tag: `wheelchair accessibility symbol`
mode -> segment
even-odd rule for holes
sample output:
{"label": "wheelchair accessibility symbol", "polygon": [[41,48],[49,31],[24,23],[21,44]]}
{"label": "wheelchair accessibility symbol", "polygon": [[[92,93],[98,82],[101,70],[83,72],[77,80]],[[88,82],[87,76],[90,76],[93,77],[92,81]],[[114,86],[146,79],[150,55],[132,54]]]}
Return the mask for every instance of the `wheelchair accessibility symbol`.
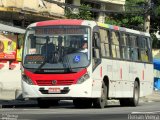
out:
{"label": "wheelchair accessibility symbol", "polygon": [[74,58],[74,62],[80,62],[80,56],[75,56]]}

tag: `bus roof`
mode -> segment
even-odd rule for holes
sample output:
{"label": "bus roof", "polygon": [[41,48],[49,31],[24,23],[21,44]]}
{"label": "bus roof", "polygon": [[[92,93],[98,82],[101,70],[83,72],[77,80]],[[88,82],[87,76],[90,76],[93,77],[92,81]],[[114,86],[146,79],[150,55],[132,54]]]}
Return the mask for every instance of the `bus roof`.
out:
{"label": "bus roof", "polygon": [[82,25],[82,22],[86,21],[84,20],[70,19],[61,19],[57,20],[50,20],[38,22],[32,24],[27,27],[32,27],[39,26],[37,27],[41,26],[45,26],[56,25]]}
{"label": "bus roof", "polygon": [[116,30],[127,32],[137,34],[148,36],[150,36],[150,34],[148,33],[143,32],[131,29],[126,28],[113,25],[101,23],[99,22],[85,20],[71,19],[60,19],[58,20],[50,20],[38,22],[32,24],[28,26],[28,28],[31,27],[36,27],[36,26],[38,27],[43,26],[58,25],[86,25],[93,26],[97,24],[99,26],[105,28]]}

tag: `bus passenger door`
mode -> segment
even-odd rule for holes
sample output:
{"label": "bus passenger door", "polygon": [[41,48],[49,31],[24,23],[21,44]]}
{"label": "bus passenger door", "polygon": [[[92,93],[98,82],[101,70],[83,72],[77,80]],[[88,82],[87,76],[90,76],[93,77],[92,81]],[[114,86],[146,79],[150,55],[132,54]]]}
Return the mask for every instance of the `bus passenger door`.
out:
{"label": "bus passenger door", "polygon": [[101,69],[101,64],[100,66],[101,62],[100,49],[100,43],[99,34],[98,32],[94,32],[93,34],[92,49],[92,67],[93,71],[92,75],[93,83],[92,92],[93,90],[92,95],[92,97],[100,97],[101,95],[102,80]]}

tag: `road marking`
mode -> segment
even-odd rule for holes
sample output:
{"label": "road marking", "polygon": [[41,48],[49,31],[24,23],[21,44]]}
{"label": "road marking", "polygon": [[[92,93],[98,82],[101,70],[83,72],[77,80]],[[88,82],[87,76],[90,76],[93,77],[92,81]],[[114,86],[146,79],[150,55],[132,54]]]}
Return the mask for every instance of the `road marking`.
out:
{"label": "road marking", "polygon": [[152,114],[159,113],[160,115],[160,111],[155,111],[147,112],[143,111],[145,112],[131,112],[131,114]]}

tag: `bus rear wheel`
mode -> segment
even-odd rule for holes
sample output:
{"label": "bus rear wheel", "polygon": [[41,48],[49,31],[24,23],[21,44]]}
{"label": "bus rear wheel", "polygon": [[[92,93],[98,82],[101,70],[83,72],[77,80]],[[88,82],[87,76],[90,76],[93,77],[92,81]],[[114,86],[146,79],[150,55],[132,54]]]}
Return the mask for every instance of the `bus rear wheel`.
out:
{"label": "bus rear wheel", "polygon": [[134,83],[133,96],[133,98],[125,98],[118,100],[120,101],[120,105],[123,106],[137,106],[139,102],[139,88],[140,90],[138,82],[136,80]]}
{"label": "bus rear wheel", "polygon": [[139,103],[139,95],[140,89],[139,85],[137,81],[136,82],[135,80],[134,85],[133,98],[130,98],[130,105],[133,106],[137,106]]}
{"label": "bus rear wheel", "polygon": [[107,102],[107,87],[103,81],[101,92],[101,97],[99,98],[94,99],[93,102],[93,107],[96,108],[104,108],[106,106]]}

